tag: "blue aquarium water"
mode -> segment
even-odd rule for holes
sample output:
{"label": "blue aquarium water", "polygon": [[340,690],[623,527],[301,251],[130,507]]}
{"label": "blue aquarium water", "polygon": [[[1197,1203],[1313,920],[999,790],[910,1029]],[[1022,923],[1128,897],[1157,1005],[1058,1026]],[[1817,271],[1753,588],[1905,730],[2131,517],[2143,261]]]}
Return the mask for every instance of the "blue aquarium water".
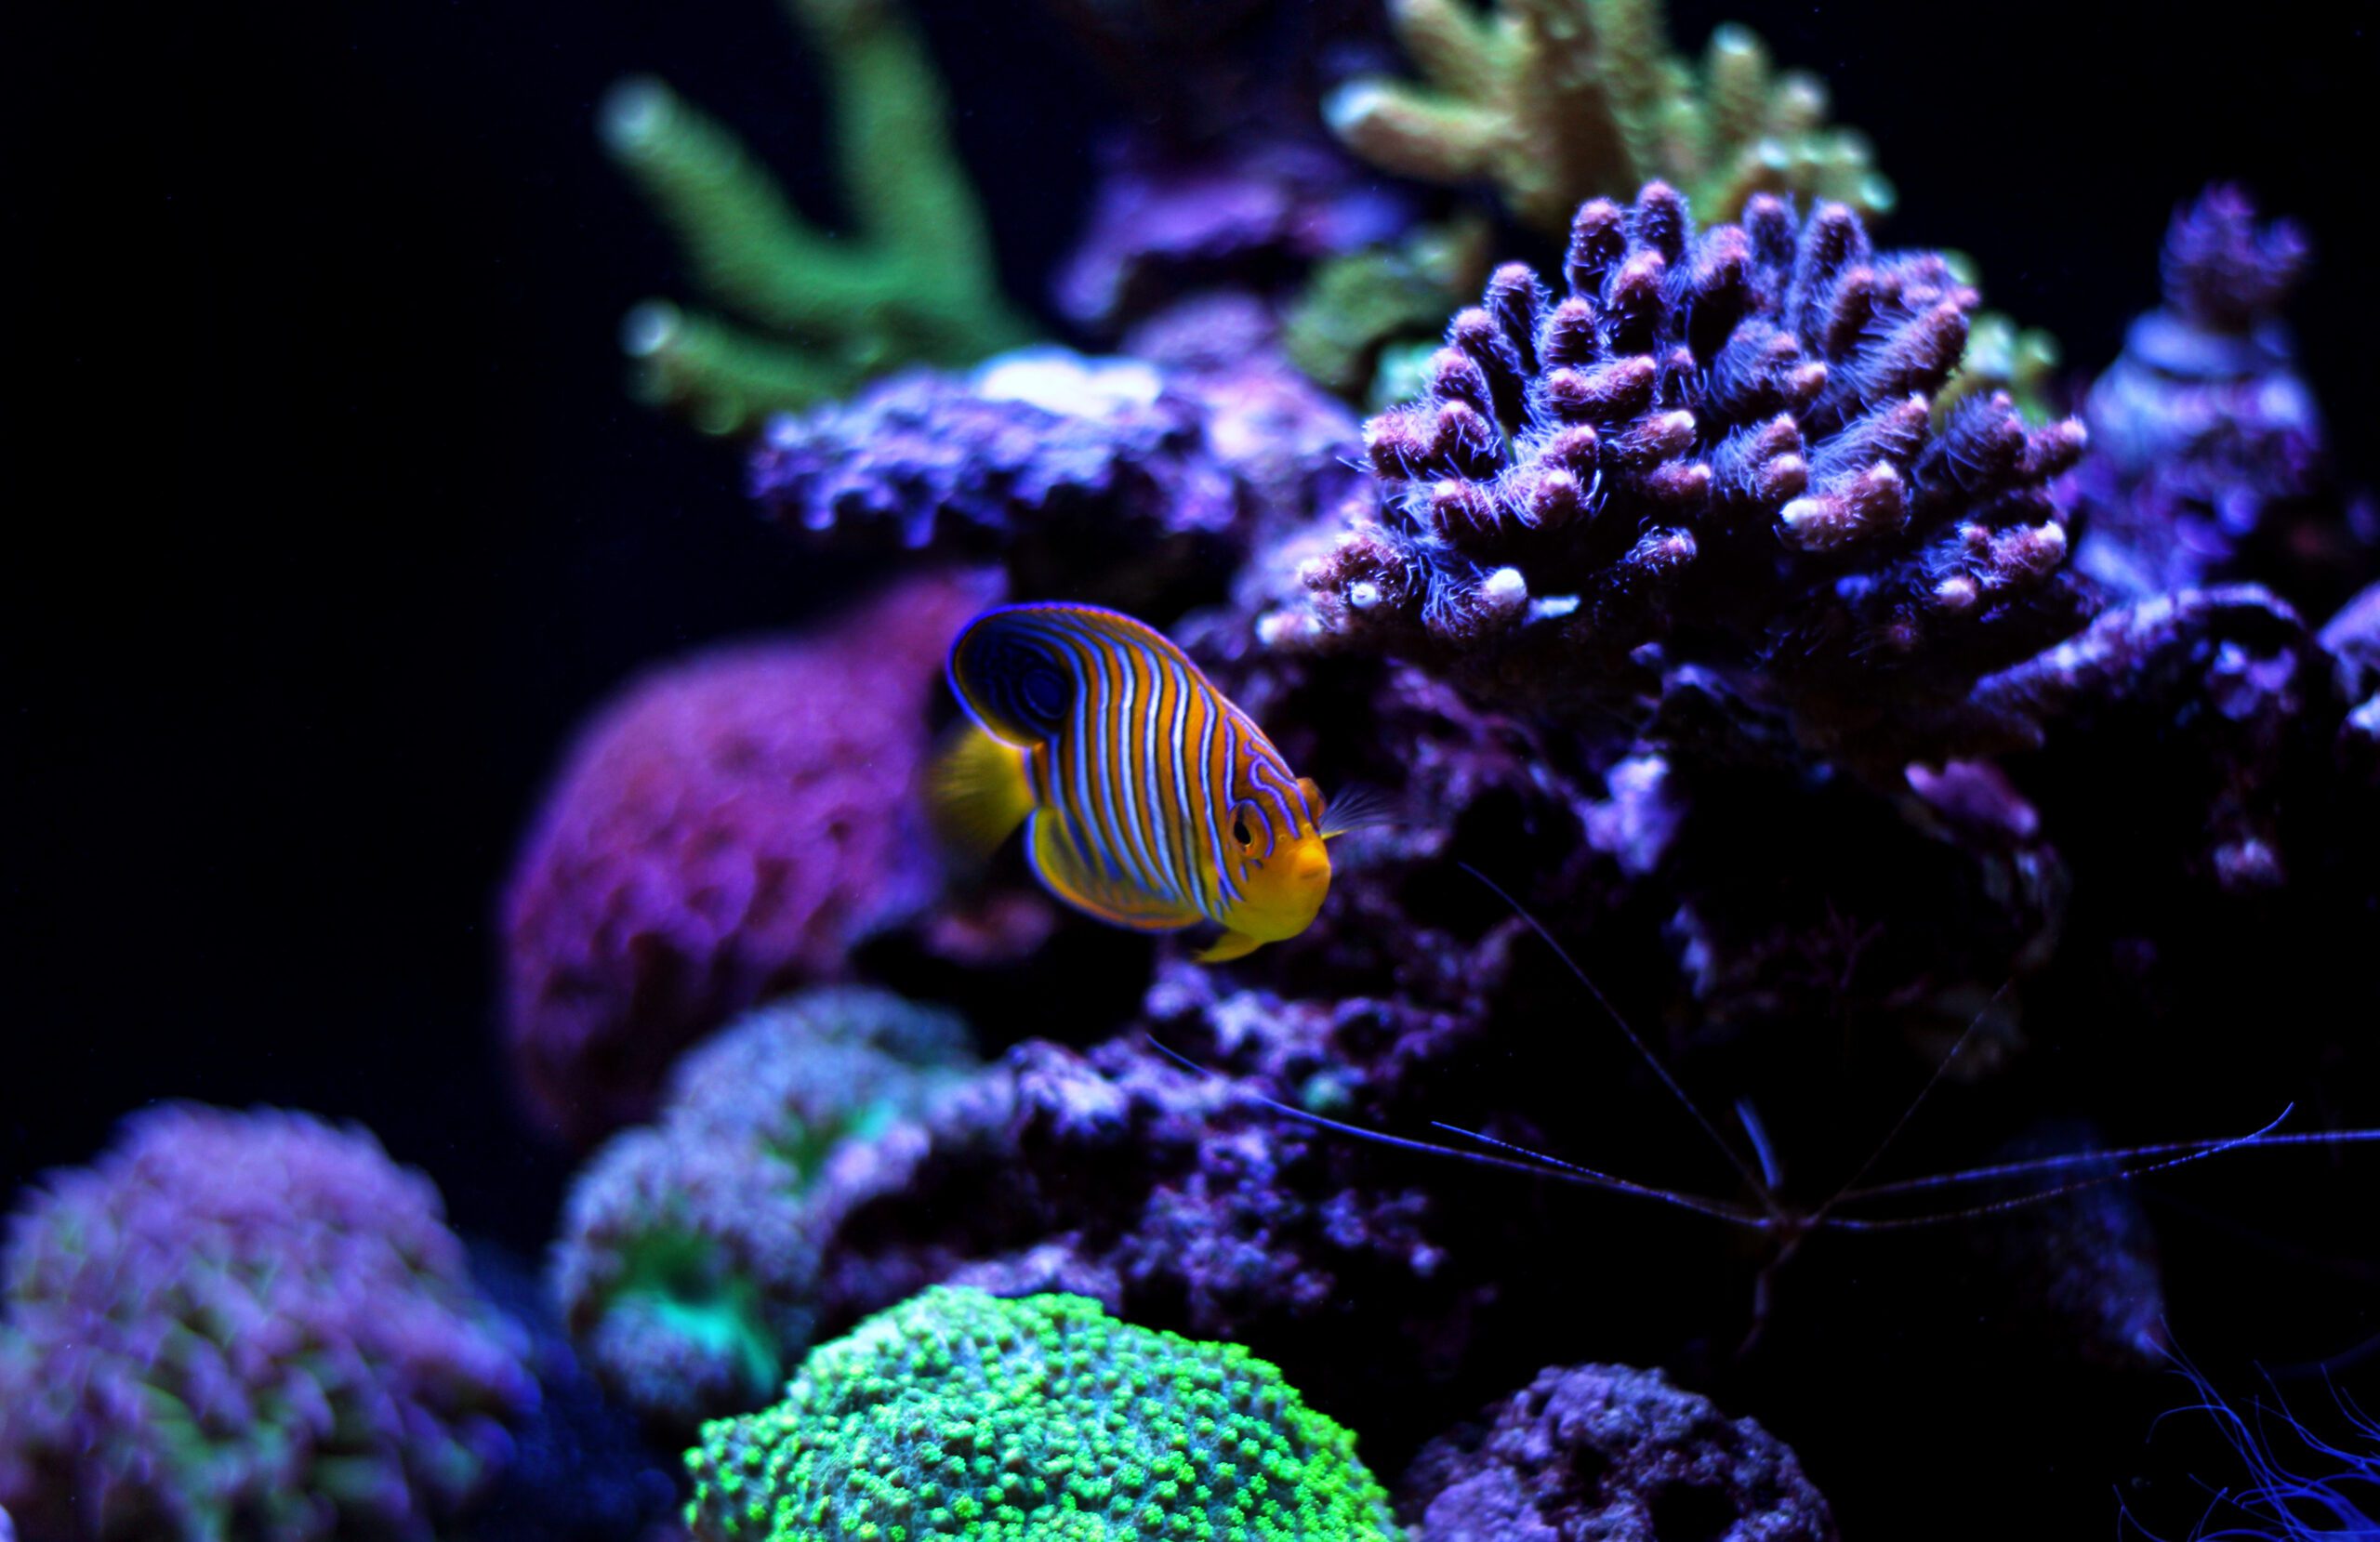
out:
{"label": "blue aquarium water", "polygon": [[2154,7],[1728,8],[1639,0],[743,0],[715,7],[405,7],[30,22],[17,427],[8,698],[9,1052],[0,1084],[0,1542],[1807,1542],[1845,1537],[2380,1536],[2380,529],[2361,147],[2379,75],[2366,17],[2275,13],[2197,28]]}

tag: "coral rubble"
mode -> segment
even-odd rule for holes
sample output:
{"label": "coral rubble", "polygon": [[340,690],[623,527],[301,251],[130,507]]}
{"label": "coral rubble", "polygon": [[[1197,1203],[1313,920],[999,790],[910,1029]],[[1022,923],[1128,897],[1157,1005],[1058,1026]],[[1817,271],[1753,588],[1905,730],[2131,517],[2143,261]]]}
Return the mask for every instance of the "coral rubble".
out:
{"label": "coral rubble", "polygon": [[2310,262],[2302,232],[2287,221],[2259,222],[2245,193],[2217,185],[2175,215],[2162,255],[2164,305],[2133,322],[2121,356],[2092,386],[2084,410],[2093,442],[2067,494],[2078,531],[2077,565],[2128,598],[2248,577],[2315,593],[2369,563],[2380,532],[2354,532],[2331,479],[2321,415],[2295,367],[2294,339],[2281,312]]}
{"label": "coral rubble", "polygon": [[521,1081],[541,1117],[568,1139],[583,1142],[649,1113],[664,1071],[676,1052],[755,1002],[803,982],[841,975],[853,942],[913,913],[933,892],[937,871],[910,784],[929,748],[928,707],[949,635],[993,594],[976,579],[930,574],[897,585],[813,639],[727,646],[636,681],[592,722],[569,758],[515,867],[503,908],[509,1041]]}
{"label": "coral rubble", "polygon": [[1725,1538],[1728,1542],[1826,1542],[1838,1535],[1830,1509],[1789,1447],[1749,1419],[1729,1420],[1704,1397],[1673,1388],[1660,1373],[1603,1364],[1545,1370],[1530,1386],[1488,1412],[1486,1428],[1461,1432],[1423,1449],[1399,1489],[1399,1513],[1412,1519],[1415,1542],[1567,1542],[1592,1537],[1617,1542],[1656,1542],[1677,1536]]}
{"label": "coral rubble", "polygon": [[602,105],[604,145],[668,225],[703,295],[743,324],[656,299],[638,308],[623,326],[646,397],[684,410],[705,429],[727,434],[749,428],[769,413],[835,396],[902,362],[965,362],[1022,342],[1030,332],[1001,297],[982,214],[945,129],[946,111],[930,58],[896,0],[786,0],[785,8],[821,57],[834,109],[833,138],[855,228],[846,235],[819,231],[804,222],[732,133],[654,78],[620,84]]}
{"label": "coral rubble", "polygon": [[429,1542],[481,1491],[509,1450],[504,1425],[537,1404],[521,1335],[477,1295],[430,1182],[390,1162],[371,1137],[292,1113],[165,1105],[129,1117],[114,1147],[91,1168],[54,1174],[10,1219],[0,1338],[0,1496],[41,1542],[215,1542],[232,1536],[298,1542],[362,1535]]}
{"label": "coral rubble", "polygon": [[778,1404],[760,1414],[712,1423],[687,1459],[696,1492],[688,1512],[695,1542],[794,1542],[846,1536],[1092,1539],[1161,1535],[1272,1537],[1284,1542],[1388,1542],[1399,1535],[1382,1490],[1355,1454],[1354,1436],[1303,1402],[1273,1366],[1232,1344],[1197,1342],[1109,1319],[1095,1302],[1061,1294],[1001,1300],[971,1289],[934,1288],[813,1352]]}
{"label": "coral rubble", "polygon": [[[842,1145],[877,1137],[900,1120],[921,1113],[972,1066],[965,1029],[957,1019],[870,989],[834,986],[803,993],[747,1015],[686,1056],[673,1071],[661,1123],[618,1135],[590,1161],[572,1190],[554,1259],[555,1289],[571,1330],[602,1379],[654,1427],[687,1435],[700,1419],[760,1406],[809,1346],[816,1314],[816,1239],[825,1223],[813,1192],[831,1184]],[[832,1186],[840,1199],[853,1193],[849,1182]]]}
{"label": "coral rubble", "polygon": [[2072,420],[2030,430],[2004,394],[1966,401],[1937,429],[1928,401],[1961,355],[1976,297],[1933,253],[1874,253],[1854,211],[1824,203],[1798,220],[1785,202],[1755,195],[1741,223],[1696,232],[1684,198],[1656,182],[1628,209],[1600,199],[1578,210],[1558,298],[1525,266],[1499,269],[1480,306],[1457,314],[1432,365],[1428,395],[1366,426],[1367,456],[1388,498],[1300,574],[1312,598],[1264,618],[1265,634],[1279,644],[1382,648],[1417,658],[1497,700],[1537,706],[1647,702],[1696,669],[1752,706],[1780,713],[1802,744],[1894,778],[1910,758],[1941,759],[1976,741],[1965,695],[1978,676],[2023,658],[2086,620],[2091,601],[2066,569],[2067,535],[2046,487],[2081,455],[2085,435]]}
{"label": "coral rubble", "polygon": [[1845,202],[1872,216],[1892,206],[1892,186],[1873,168],[1865,137],[1828,125],[1824,85],[1806,73],[1776,73],[1760,38],[1738,24],[1714,29],[1699,69],[1668,53],[1659,0],[1494,0],[1482,11],[1464,0],[1391,0],[1391,21],[1424,83],[1374,77],[1346,84],[1327,103],[1330,125],[1355,151],[1389,171],[1435,182],[1493,181],[1518,219],[1549,234],[1559,233],[1580,201],[1624,194],[1656,178],[1680,187],[1712,217],[1733,218],[1757,193],[1796,193]]}

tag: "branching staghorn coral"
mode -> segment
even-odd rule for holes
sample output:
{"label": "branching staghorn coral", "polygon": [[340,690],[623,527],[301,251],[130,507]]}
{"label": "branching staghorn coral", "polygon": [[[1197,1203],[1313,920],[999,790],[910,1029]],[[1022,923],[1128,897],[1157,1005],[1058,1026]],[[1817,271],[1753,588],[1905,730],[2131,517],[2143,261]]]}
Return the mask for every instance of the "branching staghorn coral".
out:
{"label": "branching staghorn coral", "polygon": [[1774,72],[1764,44],[1747,29],[1730,23],[1714,30],[1699,70],[1668,52],[1659,0],[1496,0],[1483,14],[1464,0],[1391,0],[1392,24],[1427,84],[1370,77],[1347,84],[1326,105],[1330,126],[1357,152],[1392,172],[1437,183],[1491,180],[1522,223],[1558,235],[1581,200],[1625,193],[1656,178],[1683,188],[1708,217],[1734,217],[1756,192],[1792,192],[1839,200],[1874,216],[1891,208],[1894,190],[1871,165],[1866,138],[1850,129],[1826,127],[1826,87],[1809,74]]}
{"label": "branching staghorn coral", "polygon": [[1357,645],[1413,656],[1497,700],[1644,699],[1680,666],[1712,672],[1749,705],[1783,712],[1803,745],[1878,769],[1963,751],[1963,699],[1975,679],[2072,631],[2090,603],[2064,570],[2068,538],[2044,489],[2081,455],[2084,433],[2072,420],[2030,430],[2004,393],[1968,400],[1937,430],[1930,400],[1960,356],[1977,297],[1936,253],[1875,253],[1852,209],[1823,203],[1799,222],[1783,199],[1754,196],[1741,223],[1696,231],[1685,198],[1657,182],[1629,209],[1597,199],[1578,211],[1558,298],[1526,266],[1509,265],[1492,276],[1483,303],[1452,320],[1424,398],[1367,425],[1368,460],[1387,492],[1382,507],[1300,573],[1312,601],[1264,617],[1264,635],[1277,645]]}
{"label": "branching staghorn coral", "polygon": [[604,144],[668,226],[704,297],[745,324],[655,299],[636,308],[623,326],[624,346],[638,362],[640,394],[683,410],[707,432],[737,433],[768,414],[844,393],[863,380],[906,361],[963,363],[1025,340],[1030,330],[1002,298],[983,216],[946,131],[947,111],[927,51],[894,0],[785,0],[785,7],[824,59],[834,112],[833,134],[854,231],[847,237],[818,231],[802,218],[734,134],[652,77],[618,85],[602,108]]}

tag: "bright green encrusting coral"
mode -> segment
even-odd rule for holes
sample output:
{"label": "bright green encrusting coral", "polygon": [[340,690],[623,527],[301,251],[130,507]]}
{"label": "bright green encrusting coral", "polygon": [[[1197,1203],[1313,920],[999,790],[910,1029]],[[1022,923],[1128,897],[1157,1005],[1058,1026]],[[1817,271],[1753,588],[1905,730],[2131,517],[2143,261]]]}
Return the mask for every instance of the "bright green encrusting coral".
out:
{"label": "bright green encrusting coral", "polygon": [[926,1542],[940,1537],[979,1542],[1392,1542],[1402,1537],[1382,1489],[1356,1456],[1353,1434],[1306,1405],[1272,1365],[1236,1345],[1199,1342],[1116,1321],[1088,1298],[1055,1294],[1004,1300],[973,1289],[933,1287],[813,1351],[774,1408],[708,1424],[686,1459],[695,1489],[686,1518],[697,1542]]}
{"label": "bright green encrusting coral", "polygon": [[1593,197],[1632,198],[1642,184],[1659,178],[1681,190],[1704,222],[1734,220],[1755,191],[1813,195],[1845,203],[1871,217],[1891,208],[1894,190],[1873,167],[1865,137],[1828,125],[1825,86],[1806,73],[1776,72],[1759,37],[1738,24],[1715,28],[1699,69],[1669,52],[1660,0],[1494,0],[1484,13],[1463,0],[1389,0],[1393,27],[1424,81],[1363,77],[1341,88],[1325,107],[1331,127],[1356,152],[1391,172],[1440,183],[1492,181],[1517,219],[1552,236],[1565,234],[1577,205]]}
{"label": "bright green encrusting coral", "polygon": [[803,219],[734,133],[651,77],[625,81],[609,95],[601,112],[603,142],[675,235],[704,299],[736,320],[656,299],[637,307],[624,326],[624,346],[637,362],[640,394],[683,410],[704,429],[727,434],[751,426],[765,415],[841,393],[903,362],[966,363],[1029,339],[1031,331],[1000,294],[983,213],[947,134],[944,94],[923,45],[893,0],[784,0],[824,65],[833,108],[831,130],[853,229],[848,235],[821,231]]}

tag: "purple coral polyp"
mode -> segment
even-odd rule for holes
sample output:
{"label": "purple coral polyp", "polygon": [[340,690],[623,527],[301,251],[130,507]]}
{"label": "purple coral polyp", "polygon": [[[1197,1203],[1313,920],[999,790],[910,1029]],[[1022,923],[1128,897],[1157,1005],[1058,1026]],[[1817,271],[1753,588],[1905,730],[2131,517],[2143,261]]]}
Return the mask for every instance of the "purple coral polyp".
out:
{"label": "purple coral polyp", "polygon": [[1795,638],[1809,669],[1865,658],[1884,666],[1930,648],[1962,650],[2058,579],[2067,536],[2044,489],[2081,455],[2085,435],[2074,420],[2029,430],[2005,393],[1967,399],[1937,425],[1931,398],[1959,362],[1977,297],[1937,253],[1875,253],[1856,213],[1822,203],[1803,218],[1777,197],[1754,197],[1741,222],[1696,233],[1683,197],[1656,182],[1629,208],[1598,199],[1578,211],[1558,293],[1520,264],[1497,270],[1480,305],[1453,318],[1422,398],[1368,423],[1366,452],[1386,504],[1304,573],[1319,633],[1366,635],[1426,658],[1470,655],[1544,640],[1573,655],[1572,677],[1618,676],[1632,649],[1670,635],[1741,658]]}
{"label": "purple coral polyp", "polygon": [[536,1406],[522,1334],[477,1296],[429,1180],[390,1162],[369,1135],[290,1113],[167,1105],[129,1117],[117,1146],[90,1168],[56,1174],[10,1219],[0,1339],[0,1497],[42,1542],[158,1542],[257,1536],[296,1542],[357,1535],[426,1542],[473,1496],[510,1448],[504,1423]]}

